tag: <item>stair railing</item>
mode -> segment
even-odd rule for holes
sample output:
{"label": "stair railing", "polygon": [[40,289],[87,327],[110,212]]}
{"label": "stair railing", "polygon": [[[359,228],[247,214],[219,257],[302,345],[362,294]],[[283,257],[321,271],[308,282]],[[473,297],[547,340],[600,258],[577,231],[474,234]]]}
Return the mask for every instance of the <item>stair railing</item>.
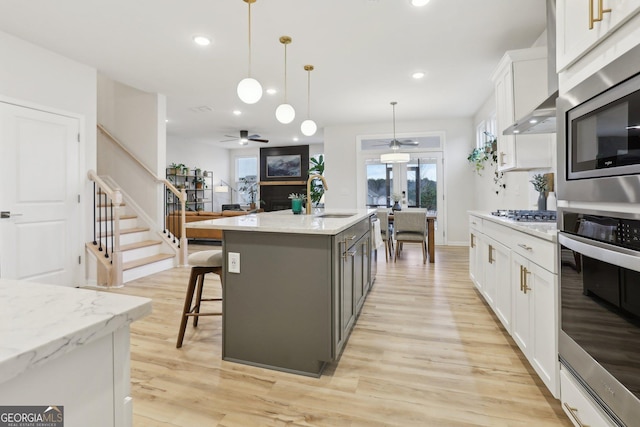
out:
{"label": "stair railing", "polygon": [[94,228],[92,245],[94,246],[93,251],[98,259],[99,268],[98,273],[98,283],[108,286],[122,286],[123,282],[122,253],[120,247],[120,207],[122,203],[122,195],[119,189],[112,188],[97,175],[94,170],[90,170],[87,175],[89,180],[93,182],[94,189],[93,194],[93,220]]}
{"label": "stair railing", "polygon": [[[186,215],[185,215],[187,195],[184,189],[178,190],[171,182],[164,178],[159,177],[142,162],[102,125],[98,123],[97,128],[104,135],[130,158],[136,163],[159,185],[163,185],[164,203],[164,219],[163,234],[166,238],[166,241],[171,244],[176,248],[178,255],[178,260],[180,265],[187,265],[188,245],[186,235]],[[170,203],[172,206],[172,212],[168,211]],[[179,216],[174,213],[179,211]]]}

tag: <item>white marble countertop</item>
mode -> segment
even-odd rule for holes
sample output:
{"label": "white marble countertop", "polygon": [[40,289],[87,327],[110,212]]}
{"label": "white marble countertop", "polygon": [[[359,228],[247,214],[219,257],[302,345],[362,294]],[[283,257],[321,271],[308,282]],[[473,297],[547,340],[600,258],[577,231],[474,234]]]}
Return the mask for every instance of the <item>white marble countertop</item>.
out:
{"label": "white marble countertop", "polygon": [[491,212],[477,211],[469,211],[468,214],[480,217],[484,220],[488,220],[534,236],[540,238],[554,242],[557,242],[557,226],[555,222],[526,222],[516,221],[503,217],[491,215]]}
{"label": "white marble countertop", "polygon": [[[186,224],[186,228],[199,228],[225,230],[270,232],[275,233],[314,234],[335,235],[375,213],[376,209],[343,209],[315,210],[311,215],[301,214],[295,214],[289,209],[275,212],[266,212],[209,220],[190,222]],[[349,215],[341,218],[329,217],[323,217],[323,215]]]}
{"label": "white marble countertop", "polygon": [[41,284],[15,280],[0,279],[0,384],[32,368],[70,352],[75,348],[111,333],[151,313],[151,299],[61,286]]}

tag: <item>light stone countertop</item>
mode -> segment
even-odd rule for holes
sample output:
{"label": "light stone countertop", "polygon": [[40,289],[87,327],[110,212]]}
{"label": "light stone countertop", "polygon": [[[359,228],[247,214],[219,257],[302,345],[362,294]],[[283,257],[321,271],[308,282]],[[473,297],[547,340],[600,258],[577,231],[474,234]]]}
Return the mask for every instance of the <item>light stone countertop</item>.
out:
{"label": "light stone countertop", "polygon": [[113,332],[151,313],[151,300],[146,298],[122,295],[105,292],[53,285],[49,285],[16,280],[0,279],[0,384],[20,374],[70,352],[76,348]]}
{"label": "light stone countertop", "polygon": [[[242,231],[253,231],[275,233],[314,234],[335,235],[375,213],[376,209],[344,209],[316,210],[311,215],[301,214],[293,214],[291,209],[280,211],[266,212],[222,218],[218,219],[190,222],[186,224],[186,228],[197,228]],[[337,215],[349,215],[350,216],[339,218],[323,217],[323,215]]]}
{"label": "light stone countertop", "polygon": [[491,212],[477,211],[470,211],[467,213],[481,218],[484,220],[488,220],[498,224],[504,225],[518,231],[523,232],[542,239],[554,242],[557,242],[557,226],[556,222],[530,222],[516,221],[503,217],[491,215]]}

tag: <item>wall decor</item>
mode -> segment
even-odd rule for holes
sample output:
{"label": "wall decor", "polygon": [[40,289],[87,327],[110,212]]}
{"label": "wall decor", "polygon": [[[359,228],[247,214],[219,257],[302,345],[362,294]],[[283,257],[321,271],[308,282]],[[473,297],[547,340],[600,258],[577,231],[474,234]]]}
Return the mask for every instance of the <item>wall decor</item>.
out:
{"label": "wall decor", "polygon": [[266,178],[302,178],[301,161],[301,154],[293,154],[291,155],[278,155],[266,156]]}

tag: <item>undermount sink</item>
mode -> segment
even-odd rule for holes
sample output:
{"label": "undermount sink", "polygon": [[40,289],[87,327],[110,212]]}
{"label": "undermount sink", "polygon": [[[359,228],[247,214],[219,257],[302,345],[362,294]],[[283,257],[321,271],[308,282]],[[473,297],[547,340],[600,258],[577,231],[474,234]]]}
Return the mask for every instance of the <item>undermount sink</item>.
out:
{"label": "undermount sink", "polygon": [[355,213],[324,213],[326,214],[321,214],[317,215],[317,217],[324,218],[347,218],[356,215]]}

